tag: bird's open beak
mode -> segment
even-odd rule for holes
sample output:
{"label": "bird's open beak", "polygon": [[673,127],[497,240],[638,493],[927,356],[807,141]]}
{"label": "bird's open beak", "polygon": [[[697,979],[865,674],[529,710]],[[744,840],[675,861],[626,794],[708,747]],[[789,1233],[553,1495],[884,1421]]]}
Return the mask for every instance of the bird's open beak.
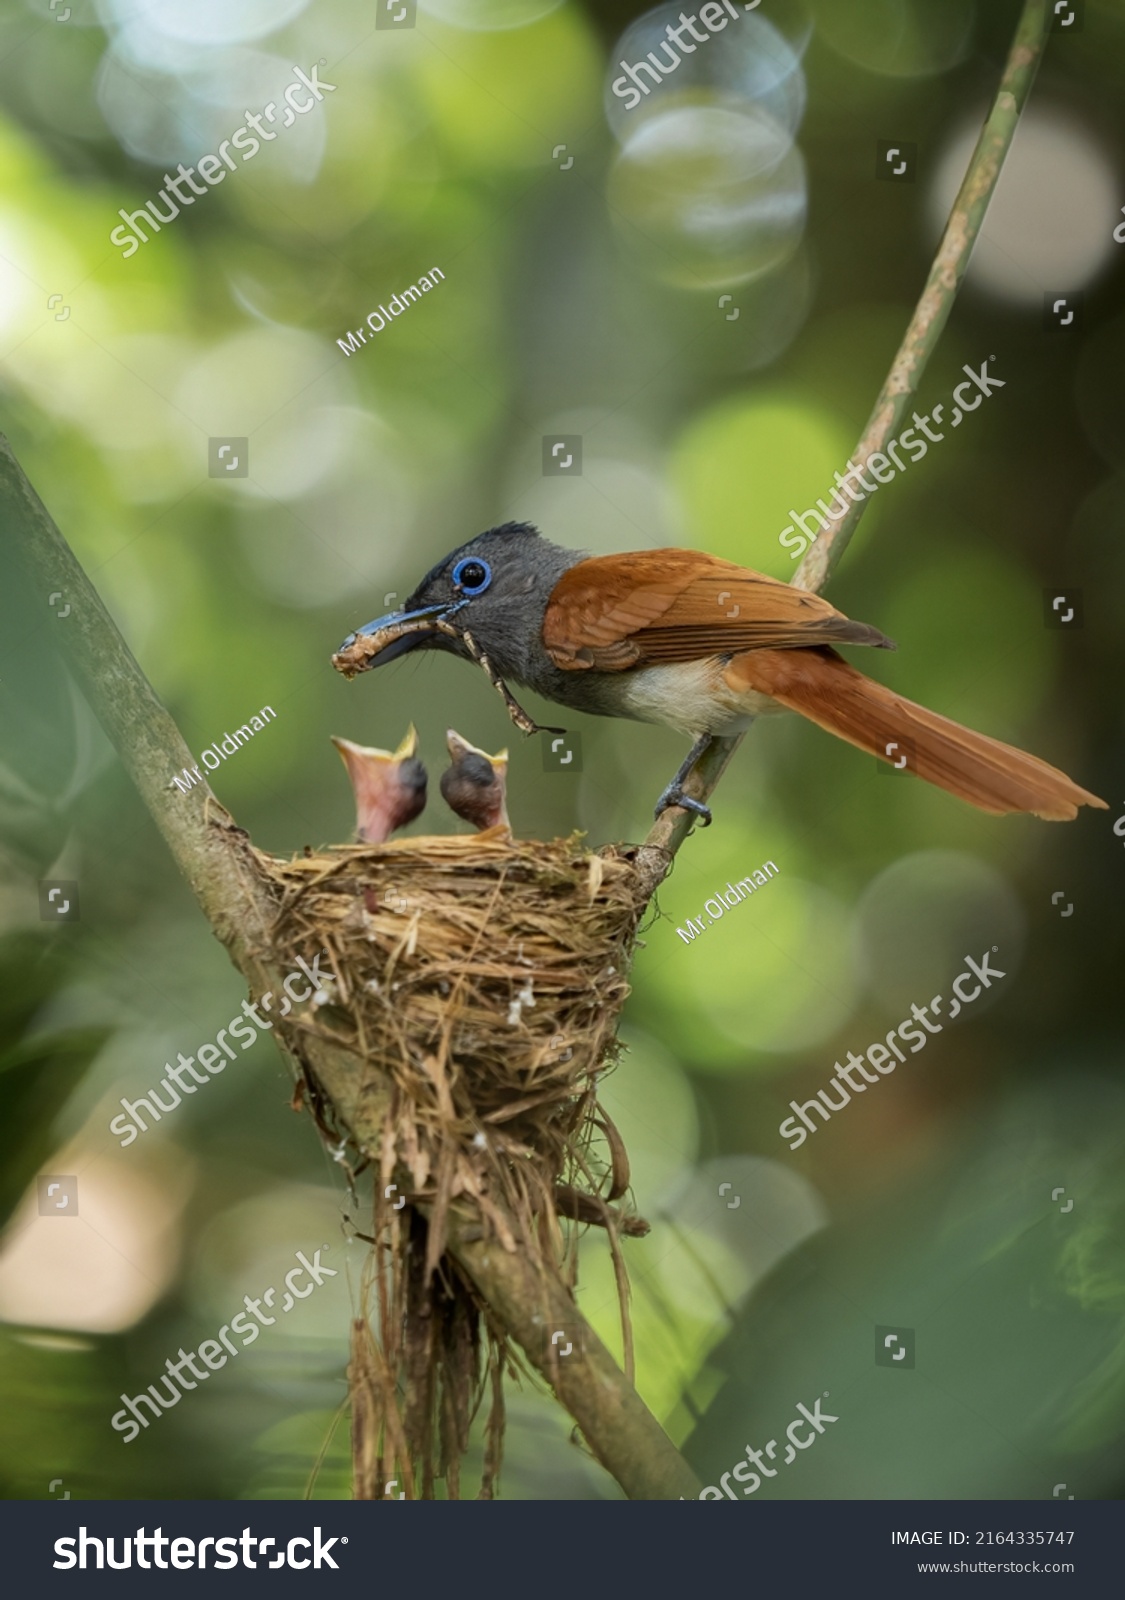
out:
{"label": "bird's open beak", "polygon": [[346,766],[355,796],[357,817],[357,832],[362,842],[383,843],[397,827],[401,827],[417,813],[417,788],[402,781],[402,763],[413,759],[418,751],[418,736],[412,724],[406,736],[394,752],[359,745],[349,740],[333,736],[332,740]]}
{"label": "bird's open beak", "polygon": [[452,609],[447,603],[441,603],[409,612],[393,612],[376,619],[348,635],[332,658],[332,665],[348,678],[388,662],[423,643],[427,635],[433,634],[437,620]]}

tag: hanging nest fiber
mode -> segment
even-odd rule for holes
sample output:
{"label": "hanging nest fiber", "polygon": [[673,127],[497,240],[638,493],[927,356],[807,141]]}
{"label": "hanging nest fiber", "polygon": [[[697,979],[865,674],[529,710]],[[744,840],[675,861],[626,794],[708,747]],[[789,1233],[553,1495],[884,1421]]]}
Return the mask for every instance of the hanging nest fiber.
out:
{"label": "hanging nest fiber", "polygon": [[[351,1377],[357,1496],[380,1498],[384,1482],[397,1474],[409,1494],[432,1497],[437,1477],[455,1497],[472,1419],[490,1382],[492,1398],[480,1495],[492,1496],[503,1430],[501,1379],[514,1355],[446,1246],[451,1213],[505,1250],[531,1252],[572,1287],[574,1262],[561,1219],[604,1225],[616,1255],[618,1234],[647,1232],[643,1220],[611,1206],[629,1187],[623,1143],[596,1100],[597,1078],[616,1059],[616,1031],[644,900],[625,852],[590,853],[579,840],[518,841],[500,827],[470,837],[435,837],[335,848],[286,861],[254,851],[256,864],[276,907],[268,959],[280,972],[321,955],[322,990],[278,1025],[303,1069],[305,1097],[340,1161],[355,1146],[354,1176],[367,1162],[373,1166],[373,1257],[365,1289],[378,1310],[378,1340],[364,1317],[353,1328]],[[313,1033],[354,1055],[357,1075],[349,1140],[302,1047]]]}

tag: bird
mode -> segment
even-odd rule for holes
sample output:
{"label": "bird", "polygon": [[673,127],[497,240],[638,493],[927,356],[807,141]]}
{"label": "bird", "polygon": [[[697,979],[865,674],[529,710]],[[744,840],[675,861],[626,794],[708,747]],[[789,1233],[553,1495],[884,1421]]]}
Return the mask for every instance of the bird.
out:
{"label": "bird", "polygon": [[676,805],[710,823],[710,808],[683,792],[687,775],[715,738],[742,732],[757,717],[793,710],[841,739],[992,814],[1030,813],[1046,820],[1073,820],[1082,805],[1105,808],[1106,803],[1043,760],[928,710],[859,672],[835,646],[898,647],[874,626],[851,620],[820,596],[701,551],[668,547],[597,556],[558,546],[528,523],[509,522],[472,537],[431,568],[400,610],[388,613],[348,635],[331,661],[348,678],[418,649],[442,650],[481,665],[508,702],[513,720],[528,732],[537,727],[512,698],[507,679],[577,712],[669,725],[695,742],[657,802],[656,815]]}
{"label": "bird", "polygon": [[453,763],[443,774],[440,781],[441,794],[456,815],[469,822],[480,831],[499,826],[511,830],[506,805],[506,786],[508,753],[506,749],[495,755],[487,755],[467,742],[455,730],[449,729],[445,740]]}
{"label": "bird", "polygon": [[397,830],[406,826],[421,814],[426,804],[427,780],[426,769],[417,755],[418,736],[412,724],[395,752],[362,746],[346,739],[333,736],[332,741],[342,758],[349,774],[356,802],[357,821],[356,834],[361,842],[382,844]]}

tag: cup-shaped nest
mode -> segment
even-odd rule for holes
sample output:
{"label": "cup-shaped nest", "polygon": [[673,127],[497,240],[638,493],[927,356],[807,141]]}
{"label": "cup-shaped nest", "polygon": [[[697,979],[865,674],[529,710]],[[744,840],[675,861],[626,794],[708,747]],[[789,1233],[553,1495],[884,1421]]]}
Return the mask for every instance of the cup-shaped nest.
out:
{"label": "cup-shaped nest", "polygon": [[[629,1179],[619,1138],[595,1103],[596,1077],[613,1059],[618,1016],[625,999],[641,901],[631,861],[612,849],[594,855],[576,838],[546,842],[514,840],[505,829],[470,836],[434,837],[335,848],[286,861],[254,853],[277,901],[269,959],[282,971],[321,954],[322,989],[283,1025],[298,1055],[302,1034],[317,1033],[354,1054],[359,1077],[351,1103],[367,1108],[351,1135],[379,1170],[379,1189],[394,1183],[428,1211],[437,1251],[448,1205],[468,1199],[509,1249],[539,1231],[534,1222],[561,1213],[597,1221],[597,1207],[623,1193]],[[597,1155],[590,1149],[595,1128],[604,1136]]]}

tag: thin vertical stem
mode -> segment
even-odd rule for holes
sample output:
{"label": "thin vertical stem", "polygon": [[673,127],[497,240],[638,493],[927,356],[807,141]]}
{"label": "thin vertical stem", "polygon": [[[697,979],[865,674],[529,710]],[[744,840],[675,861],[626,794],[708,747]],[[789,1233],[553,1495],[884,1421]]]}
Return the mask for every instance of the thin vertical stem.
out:
{"label": "thin vertical stem", "polygon": [[[1048,0],[1026,1],[991,112],[982,129],[926,283],[873,410],[850,463],[862,469],[897,431],[949,316],[1040,63],[1050,23]],[[829,515],[828,523],[807,551],[792,581],[795,587],[817,592],[822,591],[861,519],[866,499],[850,503],[845,514]]]}
{"label": "thin vertical stem", "polygon": [[[1051,22],[1050,0],[1025,0],[995,99],[972,156],[924,288],[851,462],[861,470],[898,428],[947,321],[1041,61]],[[867,502],[863,499],[849,504],[845,512],[832,515],[806,553],[792,581],[797,588],[821,592],[856,529]],[[673,857],[692,828],[693,815],[674,806],[659,816],[638,853],[637,868],[650,894],[669,870]],[[717,739],[691,770],[683,788],[690,797],[706,802],[744,734]]]}

